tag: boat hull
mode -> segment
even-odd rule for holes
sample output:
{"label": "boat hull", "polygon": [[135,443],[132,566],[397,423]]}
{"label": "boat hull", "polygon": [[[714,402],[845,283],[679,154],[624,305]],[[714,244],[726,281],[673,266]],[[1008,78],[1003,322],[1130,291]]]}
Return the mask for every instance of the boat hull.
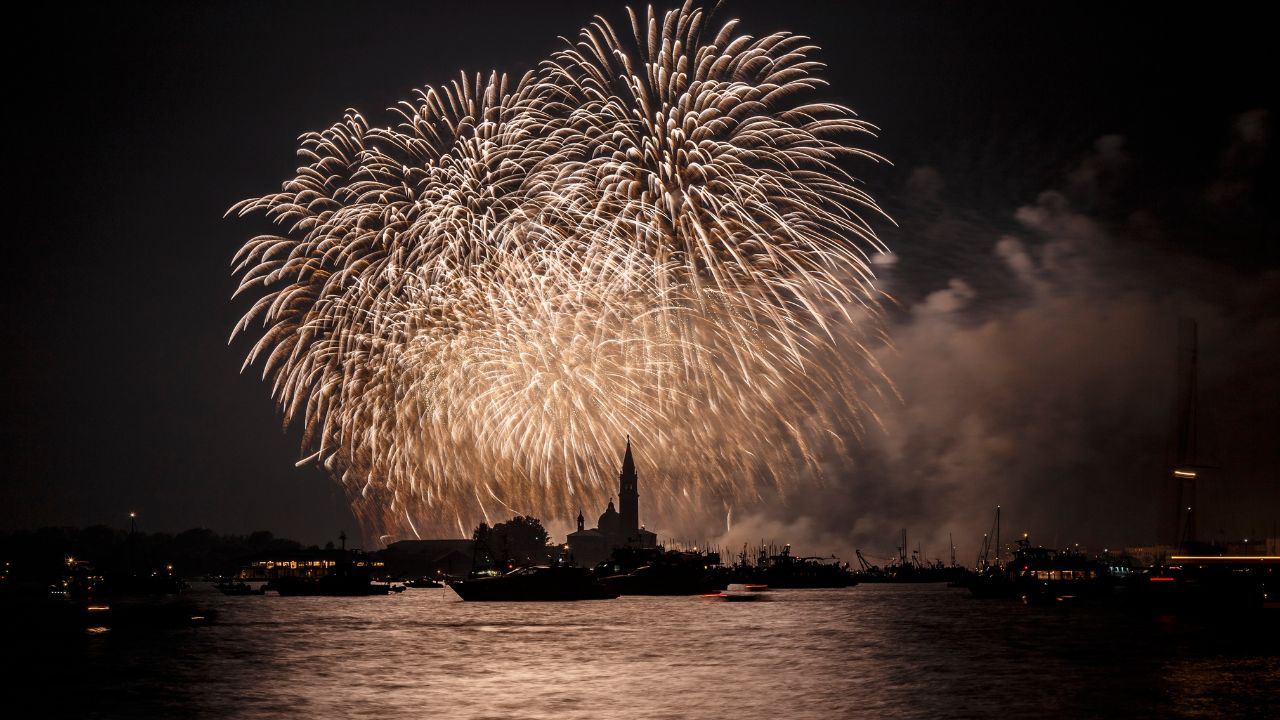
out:
{"label": "boat hull", "polygon": [[273,587],[280,596],[328,596],[349,597],[387,595],[390,591],[390,585],[367,582],[325,582],[325,579],[315,580],[303,580],[291,581],[287,580],[276,580]]}
{"label": "boat hull", "polygon": [[506,576],[471,579],[451,582],[449,586],[465,601],[492,602],[553,602],[613,599],[619,597],[617,592],[596,581],[588,572],[570,568],[541,568],[518,570]]}

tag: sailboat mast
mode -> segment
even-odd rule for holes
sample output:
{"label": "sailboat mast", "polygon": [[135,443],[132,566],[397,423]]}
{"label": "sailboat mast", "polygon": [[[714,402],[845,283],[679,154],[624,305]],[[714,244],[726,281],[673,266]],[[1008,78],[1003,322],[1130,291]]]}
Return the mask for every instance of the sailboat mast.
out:
{"label": "sailboat mast", "polygon": [[1000,522],[1001,506],[997,505],[996,512],[996,530],[995,534],[996,546],[995,554],[996,560],[996,565],[1000,567],[1002,552],[1000,542]]}
{"label": "sailboat mast", "polygon": [[1198,374],[1198,326],[1195,320],[1182,317],[1179,321],[1178,370],[1172,477],[1177,484],[1177,501],[1174,530],[1175,536],[1175,546],[1183,546],[1196,540],[1197,488],[1197,436]]}

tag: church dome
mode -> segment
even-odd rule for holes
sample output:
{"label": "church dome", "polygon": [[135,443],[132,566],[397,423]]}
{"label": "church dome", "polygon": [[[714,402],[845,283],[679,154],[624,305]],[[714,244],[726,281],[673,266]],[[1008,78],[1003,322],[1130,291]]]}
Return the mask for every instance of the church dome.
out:
{"label": "church dome", "polygon": [[609,534],[615,534],[619,532],[621,528],[621,519],[611,499],[606,509],[599,518],[597,526],[602,533]]}

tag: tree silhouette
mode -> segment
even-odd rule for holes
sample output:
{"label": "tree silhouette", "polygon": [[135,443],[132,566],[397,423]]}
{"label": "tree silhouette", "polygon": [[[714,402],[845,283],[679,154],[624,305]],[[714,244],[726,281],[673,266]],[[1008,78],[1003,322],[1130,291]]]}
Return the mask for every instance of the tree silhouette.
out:
{"label": "tree silhouette", "polygon": [[529,516],[515,516],[510,521],[498,523],[491,527],[483,523],[477,527],[473,535],[477,565],[504,568],[509,565],[515,566],[547,563],[549,556],[547,544],[549,536],[539,519]]}

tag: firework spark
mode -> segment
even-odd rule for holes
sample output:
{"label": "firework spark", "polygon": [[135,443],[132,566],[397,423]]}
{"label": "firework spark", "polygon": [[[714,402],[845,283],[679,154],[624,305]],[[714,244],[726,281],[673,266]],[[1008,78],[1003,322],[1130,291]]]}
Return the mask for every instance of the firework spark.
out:
{"label": "firework spark", "polygon": [[631,38],[599,17],[534,72],[520,78],[468,76],[399,104],[395,126],[372,128],[356,110],[325,131],[302,136],[300,170],[278,193],[240,202],[231,212],[264,214],[283,231],[249,240],[233,260],[243,293],[257,298],[232,335],[264,327],[244,366],[260,362],[287,423],[301,419],[307,461],[320,462],[343,483],[368,536],[413,537],[471,528],[478,521],[515,512],[560,519],[601,504],[612,491],[620,437],[637,437],[647,516],[673,529],[756,500],[762,488],[820,468],[818,449],[857,434],[867,411],[861,398],[880,384],[869,346],[879,339],[878,298],[867,256],[883,249],[863,215],[881,212],[845,169],[850,158],[879,159],[850,143],[872,129],[844,106],[807,100],[821,84],[808,39],[782,32],[757,39],[735,34],[735,21],[708,33],[704,12],[689,5],[663,15],[630,13]]}

